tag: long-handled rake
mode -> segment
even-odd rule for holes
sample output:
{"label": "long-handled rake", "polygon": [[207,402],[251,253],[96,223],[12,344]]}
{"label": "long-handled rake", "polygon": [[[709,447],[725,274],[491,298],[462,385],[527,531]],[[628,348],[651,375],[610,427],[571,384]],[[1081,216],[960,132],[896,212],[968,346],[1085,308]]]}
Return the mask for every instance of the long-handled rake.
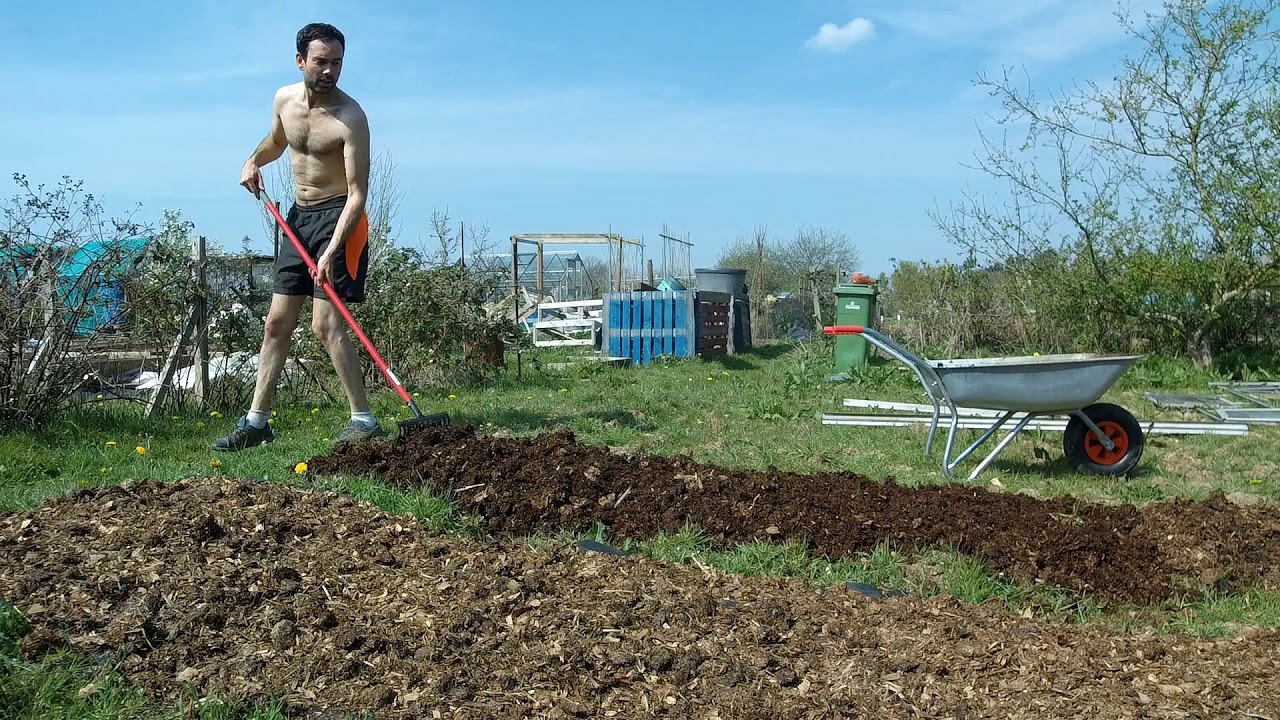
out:
{"label": "long-handled rake", "polygon": [[[388,381],[413,412],[414,417],[398,423],[398,434],[403,437],[416,430],[428,427],[450,425],[450,419],[447,412],[424,416],[408,393],[355,320],[344,303],[329,282],[323,282],[322,287],[330,300],[337,307],[347,323],[381,370]],[[316,264],[272,202],[264,189],[259,189],[258,195],[303,259],[312,273],[319,273]]]}

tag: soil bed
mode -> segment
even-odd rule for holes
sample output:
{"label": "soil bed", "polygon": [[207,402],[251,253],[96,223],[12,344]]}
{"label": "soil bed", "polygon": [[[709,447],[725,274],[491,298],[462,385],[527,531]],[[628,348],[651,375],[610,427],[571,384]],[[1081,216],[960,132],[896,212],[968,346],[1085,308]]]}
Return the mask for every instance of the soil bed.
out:
{"label": "soil bed", "polygon": [[78,492],[38,509],[0,517],[0,594],[26,614],[33,628],[20,645],[33,658],[64,642],[104,659],[117,658],[124,677],[170,704],[185,696],[259,700],[280,695],[297,714],[334,710],[369,713],[377,718],[619,718],[1264,717],[1280,715],[1280,632],[1260,631],[1222,641],[1125,635],[1012,616],[998,605],[968,606],[945,598],[876,600],[839,588],[814,589],[797,580],[738,577],[707,569],[574,550],[475,543],[434,535],[406,517],[393,517],[347,497],[264,482],[195,478],[177,483],[150,481]]}
{"label": "soil bed", "polygon": [[675,532],[690,522],[704,529],[718,548],[753,540],[805,540],[816,554],[838,559],[871,549],[884,540],[908,548],[946,544],[983,560],[1002,575],[1027,584],[1048,583],[1086,593],[1101,600],[1147,604],[1218,591],[1280,586],[1280,514],[1273,507],[1241,508],[1218,494],[1204,501],[1180,501],[1143,508],[1086,503],[1069,498],[1039,499],[961,484],[912,488],[847,472],[809,474],[736,470],[699,464],[686,457],[630,457],[579,444],[567,430],[527,438],[503,438],[481,435],[468,425],[428,429],[390,442],[341,447],[307,462],[313,474],[369,474],[404,489],[430,485],[455,494],[462,511],[480,516],[491,533],[525,535],[536,531],[579,530],[604,522],[612,539],[650,539],[659,531]]}

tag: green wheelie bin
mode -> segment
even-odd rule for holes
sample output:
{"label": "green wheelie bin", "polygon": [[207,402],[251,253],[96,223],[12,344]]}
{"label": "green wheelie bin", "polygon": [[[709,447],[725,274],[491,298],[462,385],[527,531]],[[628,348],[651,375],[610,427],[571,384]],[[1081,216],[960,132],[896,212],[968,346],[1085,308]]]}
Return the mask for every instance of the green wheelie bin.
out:
{"label": "green wheelie bin", "polygon": [[[878,293],[878,286],[865,284],[842,284],[833,288],[836,299],[835,325],[858,325],[872,328]],[[868,349],[868,342],[859,335],[836,335],[835,340],[835,367],[837,371],[848,371],[860,369],[866,365]]]}

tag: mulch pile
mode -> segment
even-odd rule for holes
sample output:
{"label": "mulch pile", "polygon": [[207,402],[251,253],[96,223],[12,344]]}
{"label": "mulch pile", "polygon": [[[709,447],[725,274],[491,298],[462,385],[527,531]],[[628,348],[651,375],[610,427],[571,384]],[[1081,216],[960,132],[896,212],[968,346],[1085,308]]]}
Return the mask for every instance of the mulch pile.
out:
{"label": "mulch pile", "polygon": [[[63,643],[102,657],[117,657],[124,677],[166,702],[215,694],[224,700],[283,697],[294,711],[343,710],[384,718],[623,718],[1259,717],[1280,717],[1280,633],[1268,630],[1220,641],[1126,635],[1013,616],[996,604],[973,607],[946,598],[874,600],[840,587],[815,589],[797,580],[737,577],[694,565],[676,566],[561,547],[536,549],[446,538],[345,496],[283,485],[223,478],[166,483],[151,481],[87,490],[49,501],[43,508],[0,517],[0,594],[26,614],[32,626],[20,649],[33,658]],[[708,474],[669,500],[687,505],[725,483]],[[578,471],[553,452],[543,466],[577,478]],[[663,480],[652,466],[636,462],[629,478]],[[636,486],[618,508],[651,492],[651,486]],[[735,512],[732,498],[707,507]],[[836,480],[817,478],[811,486],[818,492]],[[763,474],[752,480],[760,492],[771,482]],[[902,500],[880,500],[875,506],[892,509]],[[546,507],[574,507],[552,496]]]}
{"label": "mulch pile", "polygon": [[647,540],[660,531],[677,532],[688,522],[702,527],[719,548],[753,540],[805,540],[816,554],[838,559],[868,551],[887,540],[906,548],[947,544],[981,559],[1002,575],[1027,584],[1047,583],[1086,593],[1100,600],[1146,604],[1252,587],[1280,587],[1280,513],[1271,507],[1239,508],[1219,494],[1204,501],[1180,501],[1143,508],[1087,503],[1070,498],[1040,499],[960,484],[913,488],[848,472],[800,473],[730,469],[699,464],[686,457],[630,457],[579,444],[571,432],[560,431],[529,438],[502,438],[477,434],[470,426],[431,428],[388,443],[347,446],[307,461],[312,474],[371,474],[401,488],[433,487],[454,492],[463,512],[481,516],[490,533],[522,535],[559,529],[584,529],[602,521],[613,539]]}

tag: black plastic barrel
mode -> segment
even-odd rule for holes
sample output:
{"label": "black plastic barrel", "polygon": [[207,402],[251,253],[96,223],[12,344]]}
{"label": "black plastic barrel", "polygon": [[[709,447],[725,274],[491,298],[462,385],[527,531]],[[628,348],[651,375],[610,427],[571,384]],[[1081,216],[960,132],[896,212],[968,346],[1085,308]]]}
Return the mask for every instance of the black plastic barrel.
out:
{"label": "black plastic barrel", "polygon": [[747,292],[746,284],[747,270],[735,268],[699,268],[695,269],[697,289],[712,292],[721,292],[745,299]]}

